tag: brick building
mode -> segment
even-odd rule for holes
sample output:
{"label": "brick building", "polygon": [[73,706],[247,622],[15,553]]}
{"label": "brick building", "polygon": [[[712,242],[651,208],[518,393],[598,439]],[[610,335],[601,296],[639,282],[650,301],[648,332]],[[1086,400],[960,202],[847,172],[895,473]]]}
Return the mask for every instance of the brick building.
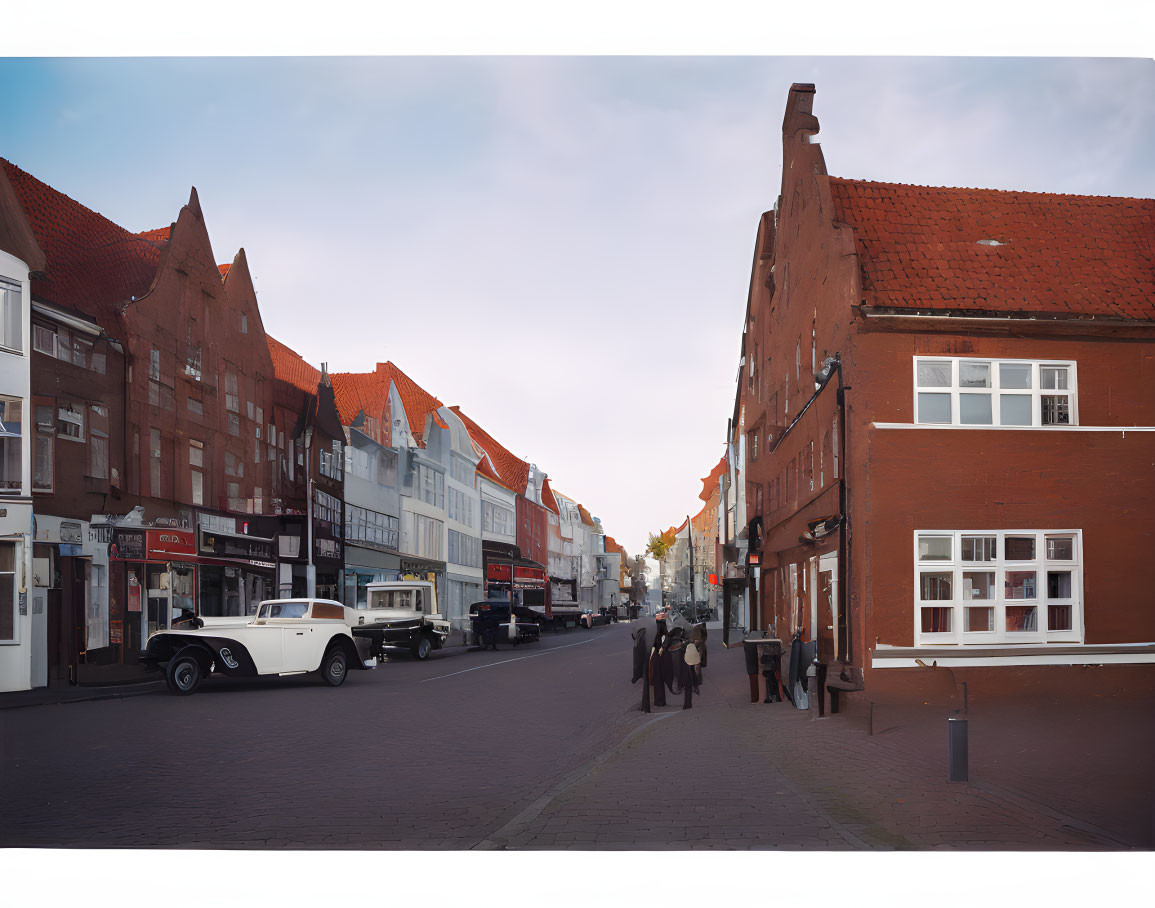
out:
{"label": "brick building", "polygon": [[[946,675],[981,692],[1039,683],[1076,688],[1146,677],[1155,656],[1155,613],[1149,607],[1155,574],[1150,558],[1155,502],[1155,201],[882,184],[828,177],[812,112],[813,85],[791,88],[783,125],[783,181],[776,208],[762,216],[757,233],[738,405],[743,411],[750,560],[759,559],[757,623],[787,640],[796,629],[817,642],[818,660],[837,686],[916,696]],[[1111,678],[1094,678],[1070,666],[1097,666]]]}

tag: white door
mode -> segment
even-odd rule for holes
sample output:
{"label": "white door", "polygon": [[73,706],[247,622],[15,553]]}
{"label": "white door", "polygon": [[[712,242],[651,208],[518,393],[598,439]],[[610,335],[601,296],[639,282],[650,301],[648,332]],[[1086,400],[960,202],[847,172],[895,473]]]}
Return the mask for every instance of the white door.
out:
{"label": "white door", "polygon": [[320,658],[320,642],[317,637],[317,630],[313,625],[285,618],[283,632],[284,662],[281,672],[299,672],[316,670],[319,666]]}

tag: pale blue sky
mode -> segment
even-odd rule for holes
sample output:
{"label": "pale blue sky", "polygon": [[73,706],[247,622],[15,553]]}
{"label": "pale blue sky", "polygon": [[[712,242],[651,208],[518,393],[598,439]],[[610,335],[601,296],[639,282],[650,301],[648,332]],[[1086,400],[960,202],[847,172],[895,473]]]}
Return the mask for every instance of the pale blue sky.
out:
{"label": "pale blue sky", "polygon": [[780,125],[789,84],[812,81],[828,170],[836,176],[910,183],[1142,197],[1155,197],[1155,64],[1148,60],[928,58],[372,58],[0,61],[0,155],[132,231],[168,225],[196,184],[219,262],[246,247],[267,330],[311,361],[347,372],[390,358],[443,402],[460,405],[515,453],[540,465],[563,492],[582,501],[632,553],[641,549],[647,535],[697,510],[699,481],[718,460],[733,399],[740,332],[757,217],[773,205],[780,182]]}

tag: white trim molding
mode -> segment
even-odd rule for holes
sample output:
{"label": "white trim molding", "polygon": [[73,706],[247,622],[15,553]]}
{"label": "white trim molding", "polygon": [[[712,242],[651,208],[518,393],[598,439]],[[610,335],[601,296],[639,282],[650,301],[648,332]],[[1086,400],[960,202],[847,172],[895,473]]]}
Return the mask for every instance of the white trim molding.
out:
{"label": "white trim molding", "polygon": [[871,654],[871,669],[930,667],[934,666],[949,667],[1043,666],[1048,665],[1079,666],[1113,664],[1155,664],[1155,643],[1094,644],[1065,646],[989,646],[947,647],[924,646],[904,647],[881,644],[876,646]]}
{"label": "white trim molding", "polygon": [[1154,432],[1155,427],[1149,426],[1088,426],[1084,425],[1060,426],[1017,426],[928,424],[871,422],[871,428],[891,430],[902,429],[950,431],[967,430],[994,431],[1013,431],[1020,432],[1029,431],[1051,433],[1076,432],[1097,432],[1120,433],[1124,435],[1129,432]]}

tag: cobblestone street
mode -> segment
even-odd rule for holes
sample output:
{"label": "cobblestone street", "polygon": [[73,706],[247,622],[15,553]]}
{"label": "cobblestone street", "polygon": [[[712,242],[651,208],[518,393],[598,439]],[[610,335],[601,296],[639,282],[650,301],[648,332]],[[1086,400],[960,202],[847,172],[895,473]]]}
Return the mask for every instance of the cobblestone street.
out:
{"label": "cobblestone street", "polygon": [[[225,848],[488,849],[1115,849],[1150,846],[1150,759],[1116,772],[1116,788],[1130,786],[1130,796],[1108,804],[1088,776],[1082,800],[1063,797],[1064,780],[1041,772],[1030,790],[982,762],[987,751],[972,743],[971,783],[946,782],[945,716],[903,716],[879,721],[874,736],[848,715],[817,720],[784,704],[750,704],[740,649],[723,649],[714,634],[703,692],[689,712],[673,705],[640,713],[640,686],[629,684],[629,625],[547,636],[541,645],[483,653],[447,650],[420,664],[403,656],[373,672],[352,674],[343,689],[329,690],[312,678],[242,683],[214,679],[191,698],[177,698],[160,691],[129,698],[2,710],[2,846]],[[986,726],[972,716],[976,743]]]}

